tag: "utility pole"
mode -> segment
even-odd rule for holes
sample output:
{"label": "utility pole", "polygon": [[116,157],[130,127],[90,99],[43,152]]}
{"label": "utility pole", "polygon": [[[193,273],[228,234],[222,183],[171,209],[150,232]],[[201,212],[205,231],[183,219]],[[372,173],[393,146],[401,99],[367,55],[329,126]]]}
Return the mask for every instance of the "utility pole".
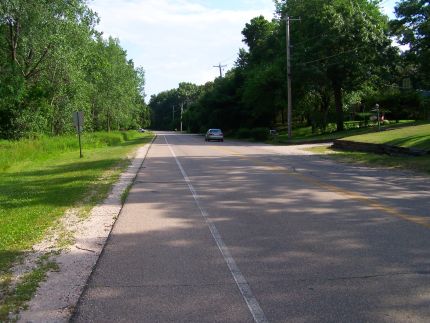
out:
{"label": "utility pole", "polygon": [[183,129],[183,122],[182,118],[183,110],[183,103],[181,103],[181,114],[180,119],[181,117],[180,122],[180,130],[182,133]]}
{"label": "utility pole", "polygon": [[223,77],[222,72],[222,68],[228,66],[226,65],[221,65],[221,63],[218,64],[220,65],[212,66],[220,69],[219,70],[221,79]]}
{"label": "utility pole", "polygon": [[291,70],[290,39],[290,21],[300,21],[300,17],[299,19],[293,19],[288,16],[286,16],[286,34],[287,68],[287,93],[288,99],[287,116],[288,138],[289,139],[293,138],[292,137],[292,104],[291,83]]}

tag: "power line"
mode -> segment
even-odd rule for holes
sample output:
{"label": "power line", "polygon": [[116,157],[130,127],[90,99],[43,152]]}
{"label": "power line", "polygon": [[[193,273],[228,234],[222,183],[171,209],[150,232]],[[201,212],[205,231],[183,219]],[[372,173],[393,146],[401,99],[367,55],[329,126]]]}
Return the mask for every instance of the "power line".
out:
{"label": "power line", "polygon": [[234,58],[235,58],[237,54],[234,54],[230,56],[229,57],[224,59],[219,62],[223,63],[225,62],[229,62]]}
{"label": "power line", "polygon": [[321,58],[314,60],[309,61],[301,63],[299,64],[301,65],[305,65],[317,62],[324,60],[326,60],[334,57],[341,56],[341,55],[349,53],[357,50],[359,48],[355,48],[350,50],[345,51],[332,55]]}
{"label": "power line", "polygon": [[315,39],[320,38],[323,36],[327,36],[326,35],[324,31],[323,33],[321,33],[317,35],[313,36],[302,41],[293,43],[292,47],[304,44],[310,41]]}

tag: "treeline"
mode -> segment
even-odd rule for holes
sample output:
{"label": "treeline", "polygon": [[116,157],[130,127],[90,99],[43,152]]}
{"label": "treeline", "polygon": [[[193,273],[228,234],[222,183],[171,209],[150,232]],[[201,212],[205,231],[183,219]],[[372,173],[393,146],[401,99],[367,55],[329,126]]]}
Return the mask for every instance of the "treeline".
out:
{"label": "treeline", "polygon": [[106,40],[94,29],[98,22],[97,14],[89,9],[85,0],[1,0],[0,4],[0,138],[12,138],[29,137],[40,133],[56,135],[73,131],[72,111],[84,111],[85,120],[84,131],[91,131],[135,128],[149,125],[149,110],[144,101],[144,71],[140,68],[136,68],[131,60],[127,60],[126,53],[119,44],[118,40],[110,38]]}
{"label": "treeline", "polygon": [[[390,21],[381,11],[378,5],[381,1],[365,0],[280,0],[276,2],[275,18],[270,22],[262,16],[253,19],[242,29],[243,39],[248,48],[240,50],[235,65],[224,77],[200,86],[183,83],[178,88],[152,96],[149,105],[152,111],[152,124],[155,129],[179,129],[178,107],[184,106],[183,121],[184,129],[191,131],[203,131],[209,127],[219,127],[227,131],[235,131],[252,128],[282,126],[287,122],[286,17],[301,18],[301,21],[292,21],[290,26],[292,79],[293,119],[295,125],[311,125],[315,132],[325,132],[329,124],[334,124],[337,130],[344,129],[345,121],[368,117],[377,102],[386,117],[395,120],[403,118],[420,119],[429,117],[429,92],[423,90],[430,89],[429,24],[429,0],[403,0],[398,3],[396,9],[397,19]],[[401,45],[407,45],[409,49],[403,52],[391,42],[395,37]]]}

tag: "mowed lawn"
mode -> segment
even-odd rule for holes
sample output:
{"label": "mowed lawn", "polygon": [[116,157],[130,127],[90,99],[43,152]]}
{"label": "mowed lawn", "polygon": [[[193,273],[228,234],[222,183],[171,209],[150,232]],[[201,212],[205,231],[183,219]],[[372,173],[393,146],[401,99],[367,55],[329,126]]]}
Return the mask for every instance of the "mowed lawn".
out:
{"label": "mowed lawn", "polygon": [[343,138],[346,140],[369,143],[382,144],[386,144],[396,146],[426,150],[430,151],[430,124],[425,124],[423,125],[401,128],[399,129],[387,130],[375,133],[371,133]]}
{"label": "mowed lawn", "polygon": [[83,135],[83,158],[79,158],[79,150],[76,136],[48,138],[15,142],[0,141],[0,273],[8,270],[17,257],[43,238],[49,228],[71,207],[90,208],[106,196],[111,186],[130,162],[127,156],[140,146],[152,140],[152,134],[141,134],[135,131],[121,132],[87,134]]}
{"label": "mowed lawn", "polygon": [[[327,127],[333,130],[324,133],[316,134],[312,132],[312,127],[308,126],[306,127],[296,128],[292,130],[293,138],[289,140],[287,134],[284,129],[281,134],[275,139],[279,143],[297,144],[316,141],[328,141],[333,140],[359,135],[377,132],[377,125],[374,124],[371,126],[357,128],[360,122],[346,122],[345,125],[346,130],[340,131],[334,131],[336,125],[331,124]],[[387,125],[381,125],[382,130],[390,129],[394,129],[411,125],[411,126],[416,125],[416,121],[412,120],[400,120],[400,123],[394,123]]]}
{"label": "mowed lawn", "polygon": [[[370,153],[362,152],[355,152],[336,150],[324,147],[309,149],[315,153],[320,153],[325,154],[331,152],[337,152],[334,154],[329,154],[330,157],[344,162],[365,164],[371,166],[398,168],[426,173],[430,175],[430,154],[419,156],[393,156]],[[382,144],[386,144],[403,147],[420,149],[430,151],[430,124],[421,125],[406,127],[393,130],[389,130],[342,138],[346,140],[369,143]]]}

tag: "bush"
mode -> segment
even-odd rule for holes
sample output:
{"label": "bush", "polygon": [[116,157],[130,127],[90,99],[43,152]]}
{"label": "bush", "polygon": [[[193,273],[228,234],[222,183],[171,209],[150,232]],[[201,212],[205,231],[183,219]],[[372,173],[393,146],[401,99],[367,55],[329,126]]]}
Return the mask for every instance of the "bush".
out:
{"label": "bush", "polygon": [[413,119],[424,119],[426,114],[425,107],[425,103],[423,99],[417,91],[402,91],[395,90],[386,92],[367,98],[365,102],[367,107],[374,107],[377,102],[380,106],[381,112],[385,112],[385,116],[392,120]]}
{"label": "bush", "polygon": [[250,138],[251,136],[251,130],[247,128],[241,128],[237,130],[236,135],[237,138],[242,139]]}
{"label": "bush", "polygon": [[255,128],[251,130],[251,137],[256,140],[267,140],[269,137],[269,129],[267,128],[263,128],[264,127],[260,128]]}
{"label": "bush", "polygon": [[327,125],[325,129],[326,130],[321,133],[332,133],[336,131],[337,129],[337,125],[334,123],[330,123],[328,124]]}
{"label": "bush", "polygon": [[349,121],[344,123],[344,130],[347,130],[360,128],[360,121]]}
{"label": "bush", "polygon": [[206,133],[208,129],[207,128],[206,126],[200,126],[199,129],[199,133],[204,134]]}

